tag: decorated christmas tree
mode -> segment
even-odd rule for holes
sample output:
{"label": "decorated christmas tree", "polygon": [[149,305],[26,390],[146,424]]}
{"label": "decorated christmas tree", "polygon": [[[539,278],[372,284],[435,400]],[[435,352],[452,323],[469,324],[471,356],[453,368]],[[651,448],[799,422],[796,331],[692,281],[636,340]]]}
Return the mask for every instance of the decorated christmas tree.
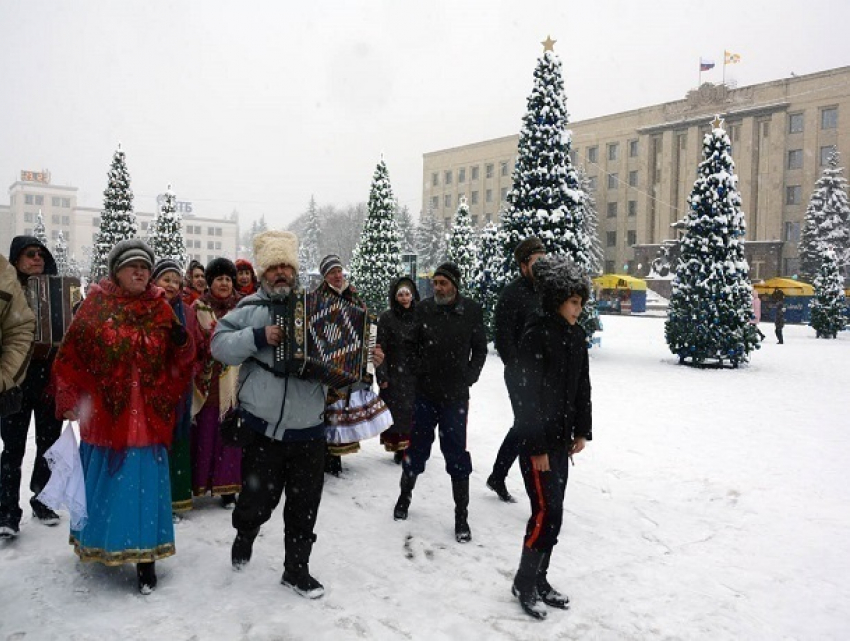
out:
{"label": "decorated christmas tree", "polygon": [[169,184],[157,213],[149,229],[147,241],[157,259],[170,259],[175,261],[184,269],[188,265],[185,241],[182,232],[182,217],[176,207],[176,196]]}
{"label": "decorated christmas tree", "polygon": [[810,283],[820,273],[820,269],[827,247],[834,250],[840,273],[845,277],[850,277],[850,203],[848,203],[847,180],[842,176],[843,168],[838,167],[840,156],[836,150],[829,157],[828,165],[815,185],[805,216],[799,247],[800,269],[803,279]]}
{"label": "decorated christmas tree", "polygon": [[759,347],[758,331],[753,323],[752,288],[748,275],[749,267],[744,255],[745,218],[742,211],[729,138],[723,128],[723,121],[716,117],[712,129],[703,139],[703,159],[698,168],[698,177],[688,200],[689,209],[683,221],[684,233],[680,242],[680,255],[674,279],[665,330],[666,340],[671,351],[679,357],[680,363],[698,366],[731,364],[732,368],[748,360],[750,353]]}
{"label": "decorated christmas tree", "polygon": [[449,238],[447,258],[458,266],[461,276],[461,294],[469,294],[469,286],[475,265],[478,260],[476,247],[473,241],[473,231],[469,209],[465,197],[462,197],[455,215],[454,221]]}
{"label": "decorated christmas tree", "polygon": [[37,216],[37,221],[33,231],[33,234],[36,239],[46,247],[48,246],[47,242],[48,242],[46,231],[41,210],[39,209]]}
{"label": "decorated christmas tree", "polygon": [[306,224],[303,235],[299,244],[300,252],[300,267],[302,283],[306,283],[308,274],[312,271],[317,271],[321,257],[320,253],[321,239],[321,222],[317,205],[315,199],[312,195],[308,208]]}
{"label": "decorated christmas tree", "polygon": [[[538,60],[534,73],[534,84],[527,101],[527,109],[519,136],[518,155],[513,175],[513,187],[507,197],[508,206],[502,217],[499,236],[503,263],[496,283],[499,290],[520,274],[513,258],[513,250],[520,241],[530,236],[537,236],[544,242],[548,252],[568,255],[588,276],[593,274],[592,244],[583,218],[586,195],[580,188],[578,178],[569,156],[571,144],[560,59],[554,53],[552,39],[544,41],[544,52]],[[592,298],[586,305],[579,322],[585,330],[589,340],[599,324],[595,304]]]}
{"label": "decorated christmas tree", "polygon": [[419,269],[423,272],[431,272],[446,259],[446,248],[445,233],[443,227],[436,219],[431,210],[421,219],[416,231],[416,243],[418,254]]}
{"label": "decorated christmas tree", "polygon": [[111,249],[119,241],[137,236],[137,225],[132,203],[133,195],[130,185],[130,178],[126,165],[125,156],[120,144],[114,154],[108,177],[108,185],[104,192],[104,207],[101,213],[100,228],[92,248],[91,269],[91,280],[96,282],[108,275],[107,257]]}
{"label": "decorated christmas tree", "polygon": [[488,340],[493,340],[493,316],[497,299],[496,290],[494,282],[501,267],[502,257],[497,225],[491,222],[486,225],[480,234],[478,255],[470,281],[469,295],[482,305],[484,316],[485,327],[487,331]]}
{"label": "decorated christmas tree", "polygon": [[831,249],[825,249],[821,258],[821,263],[818,275],[814,279],[815,296],[810,305],[811,325],[815,330],[818,338],[837,338],[837,333],[845,328],[846,320],[843,314],[846,307],[846,302],[843,287],[843,280],[839,273],[837,254]]}
{"label": "decorated christmas tree", "polygon": [[391,281],[403,272],[398,228],[395,219],[395,202],[386,165],[382,158],[373,176],[368,205],[368,212],[358,244],[355,248],[350,265],[351,279],[370,311],[378,314],[387,307],[388,292]]}
{"label": "decorated christmas tree", "polygon": [[67,244],[64,238],[63,232],[60,230],[52,253],[56,264],[57,272],[58,276],[71,276],[68,255]]}

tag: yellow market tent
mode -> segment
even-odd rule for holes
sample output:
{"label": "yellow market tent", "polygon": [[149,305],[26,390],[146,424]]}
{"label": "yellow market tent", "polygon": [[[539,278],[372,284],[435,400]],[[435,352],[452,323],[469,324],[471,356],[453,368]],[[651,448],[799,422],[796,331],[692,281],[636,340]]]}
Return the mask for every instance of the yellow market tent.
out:
{"label": "yellow market tent", "polygon": [[596,289],[627,289],[635,291],[645,291],[647,287],[645,280],[626,275],[609,274],[605,274],[593,279],[593,284]]}
{"label": "yellow market tent", "polygon": [[776,290],[780,290],[787,296],[814,296],[814,289],[810,284],[787,278],[776,277],[763,282],[755,284],[754,289],[760,296],[773,294]]}

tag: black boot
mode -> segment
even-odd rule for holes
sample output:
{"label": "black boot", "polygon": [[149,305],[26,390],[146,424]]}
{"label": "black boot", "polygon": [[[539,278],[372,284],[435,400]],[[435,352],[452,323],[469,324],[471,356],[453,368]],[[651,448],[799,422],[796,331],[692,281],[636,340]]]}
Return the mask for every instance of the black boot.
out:
{"label": "black boot", "polygon": [[550,585],[547,578],[547,574],[552,551],[551,550],[544,554],[539,568],[537,582],[537,590],[540,598],[547,606],[563,609],[568,609],[569,605],[569,597],[562,594]]}
{"label": "black boot", "polygon": [[412,492],[415,486],[417,477],[403,472],[401,476],[400,485],[400,494],[394,509],[394,520],[406,520],[408,517],[408,512],[412,497]]}
{"label": "black boot", "polygon": [[403,461],[404,456],[405,452],[404,450],[398,450],[394,452],[394,455],[393,460],[395,464],[400,465]]}
{"label": "black boot", "polygon": [[141,594],[148,595],[157,587],[157,579],[155,571],[155,562],[150,562],[148,563],[137,563],[137,567],[138,589]]}
{"label": "black boot", "polygon": [[320,582],[310,575],[309,568],[309,561],[313,545],[317,537],[313,534],[298,534],[285,532],[285,549],[284,572],[280,582],[305,598],[314,599],[320,598],[324,593],[324,587]]}
{"label": "black boot", "polygon": [[452,479],[452,487],[455,506],[455,533],[456,541],[462,543],[471,541],[472,536],[468,521],[469,487],[469,477],[462,479]]}
{"label": "black boot", "polygon": [[231,559],[234,570],[240,570],[250,561],[252,554],[253,544],[259,532],[259,527],[252,530],[238,530],[231,549]]}
{"label": "black boot", "polygon": [[330,452],[326,451],[325,456],[325,472],[339,478],[342,472],[341,456],[331,454]]}
{"label": "black boot", "polygon": [[523,547],[520,565],[512,586],[512,594],[517,597],[523,610],[531,617],[543,620],[548,615],[544,603],[540,600],[537,590],[537,581],[539,569],[544,556],[543,552]]}
{"label": "black boot", "polygon": [[43,524],[50,526],[54,526],[60,522],[60,518],[58,514],[39,500],[33,497],[30,501],[34,517]]}
{"label": "black boot", "polygon": [[505,480],[496,478],[493,474],[486,481],[487,487],[497,494],[498,498],[504,502],[511,503],[515,503],[516,499],[510,494],[506,486]]}

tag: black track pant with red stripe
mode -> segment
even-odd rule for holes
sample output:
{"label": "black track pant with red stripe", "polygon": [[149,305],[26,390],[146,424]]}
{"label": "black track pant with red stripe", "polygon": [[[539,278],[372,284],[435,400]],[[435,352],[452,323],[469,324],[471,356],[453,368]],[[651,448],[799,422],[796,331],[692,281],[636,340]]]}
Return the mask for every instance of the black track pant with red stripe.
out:
{"label": "black track pant with red stripe", "polygon": [[548,452],[550,471],[540,472],[533,469],[530,456],[523,454],[519,457],[520,467],[531,506],[531,516],[527,525],[524,546],[530,549],[541,551],[551,551],[557,542],[563,520],[563,505],[568,476],[569,456],[565,446]]}

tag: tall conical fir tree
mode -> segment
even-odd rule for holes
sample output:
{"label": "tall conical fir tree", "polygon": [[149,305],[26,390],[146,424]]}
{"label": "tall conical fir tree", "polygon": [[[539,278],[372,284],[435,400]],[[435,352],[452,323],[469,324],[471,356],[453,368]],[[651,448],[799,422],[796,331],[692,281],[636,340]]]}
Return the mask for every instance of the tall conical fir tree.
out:
{"label": "tall conical fir tree", "polygon": [[577,172],[580,187],[585,196],[582,202],[582,220],[585,236],[590,240],[589,253],[591,263],[590,274],[597,275],[603,273],[604,257],[604,252],[598,230],[598,215],[590,185],[590,181],[583,169],[578,167]]}
{"label": "tall conical fir tree", "polygon": [[307,218],[303,235],[300,243],[302,250],[302,259],[300,267],[302,271],[302,282],[308,282],[304,279],[309,272],[317,270],[321,257],[320,253],[321,239],[321,222],[315,197],[311,196],[310,202],[308,206]]}
{"label": "tall conical fir tree", "polygon": [[395,219],[395,202],[386,163],[381,159],[377,166],[373,177],[368,205],[368,211],[358,244],[354,249],[350,266],[352,282],[371,312],[378,313],[386,308],[388,292],[391,281],[403,272],[398,228]]}
{"label": "tall conical fir tree", "polygon": [[92,248],[91,270],[90,279],[95,282],[108,275],[107,257],[111,249],[119,241],[137,236],[138,230],[132,203],[133,199],[129,173],[127,169],[125,156],[120,144],[114,154],[108,176],[108,185],[104,192],[104,205],[101,215],[100,228]]}
{"label": "tall conical fir tree", "polygon": [[184,269],[188,264],[186,246],[182,231],[182,215],[177,211],[176,202],[176,195],[169,184],[157,213],[150,227],[147,241],[157,259],[170,259],[175,261]]}
{"label": "tall conical fir tree", "polygon": [[480,235],[478,257],[470,280],[469,293],[472,298],[482,305],[485,325],[487,332],[488,340],[492,340],[494,335],[493,318],[497,297],[494,282],[501,267],[502,257],[498,234],[498,226],[491,222],[485,226]]}
{"label": "tall conical fir tree", "polygon": [[42,211],[39,209],[37,216],[37,220],[33,232],[34,237],[41,243],[46,247],[48,242],[46,231],[43,219]]}
{"label": "tall conical fir tree", "polygon": [[416,238],[419,270],[426,273],[432,271],[445,260],[445,239],[444,230],[430,209],[421,220],[416,230]]}
{"label": "tall conical fir tree", "polygon": [[823,252],[818,275],[814,279],[814,286],[815,294],[810,306],[811,327],[815,329],[818,338],[837,338],[837,333],[844,329],[846,322],[844,315],[846,303],[843,287],[843,280],[839,272],[837,254],[829,247]]}
{"label": "tall conical fir tree", "polygon": [[461,276],[461,293],[466,295],[470,291],[469,286],[477,259],[477,249],[473,240],[473,231],[470,213],[465,197],[462,197],[455,215],[451,232],[449,238],[447,258],[458,266]]}
{"label": "tall conical fir tree", "polygon": [[397,207],[397,213],[396,217],[399,230],[401,247],[402,253],[410,253],[415,251],[416,243],[415,230],[408,206]]}
{"label": "tall conical fir tree", "polygon": [[819,273],[825,250],[830,247],[834,250],[840,273],[846,278],[850,276],[850,202],[848,202],[847,180],[843,176],[843,168],[839,167],[840,157],[836,150],[829,157],[828,165],[816,183],[806,212],[798,251],[800,259],[800,270],[802,278],[807,282],[811,282]]}
{"label": "tall conical fir tree", "polygon": [[723,122],[718,115],[712,123],[713,127],[703,138],[703,159],[698,168],[698,176],[688,200],[689,209],[684,219],[684,233],[680,242],[680,254],[672,289],[665,330],[666,341],[672,353],[678,355],[680,363],[697,366],[730,364],[734,367],[748,360],[750,353],[760,347],[757,329],[753,324],[752,287],[748,276],[749,268],[744,255],[745,217],[742,211],[729,138],[722,127]]}
{"label": "tall conical fir tree", "polygon": [[[499,236],[502,249],[502,266],[497,283],[498,291],[520,274],[513,258],[513,250],[519,242],[530,236],[537,236],[542,240],[548,252],[567,255],[588,275],[592,274],[591,240],[587,236],[583,218],[585,194],[580,189],[577,175],[569,156],[571,144],[560,59],[551,48],[554,42],[547,38],[544,52],[538,59],[534,74],[534,84],[527,101],[527,109],[519,136],[518,155],[513,175],[513,187],[507,195],[508,206],[502,217]],[[595,302],[590,298],[579,321],[590,339],[599,325]]]}
{"label": "tall conical fir tree", "polygon": [[53,255],[56,265],[58,276],[71,276],[67,248],[67,244],[64,238],[63,232],[60,230],[58,234],[57,240],[54,246]]}

